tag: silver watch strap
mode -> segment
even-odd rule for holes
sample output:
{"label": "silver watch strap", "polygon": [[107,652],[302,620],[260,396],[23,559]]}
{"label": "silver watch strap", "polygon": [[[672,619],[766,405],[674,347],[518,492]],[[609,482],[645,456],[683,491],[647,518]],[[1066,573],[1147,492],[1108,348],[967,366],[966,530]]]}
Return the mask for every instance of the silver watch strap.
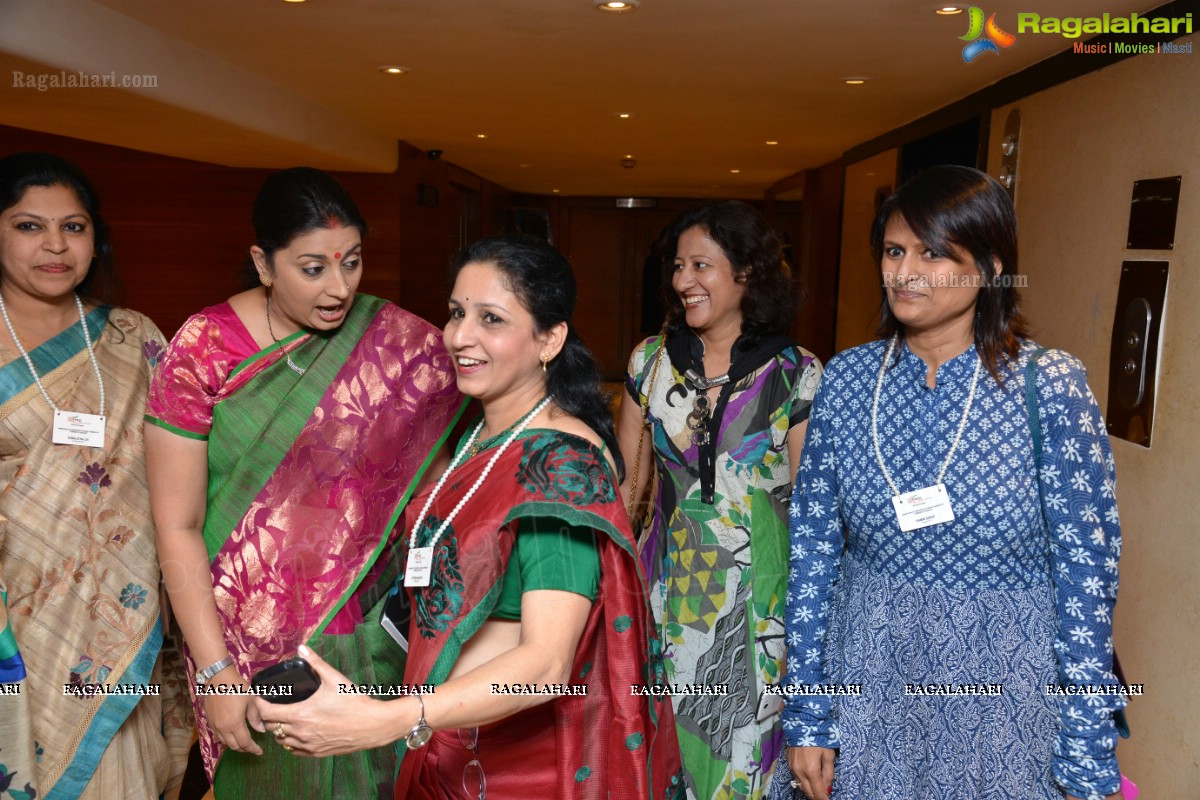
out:
{"label": "silver watch strap", "polygon": [[231,666],[234,662],[232,656],[226,655],[225,657],[209,666],[197,672],[196,677],[197,684],[203,686],[218,673],[227,667]]}

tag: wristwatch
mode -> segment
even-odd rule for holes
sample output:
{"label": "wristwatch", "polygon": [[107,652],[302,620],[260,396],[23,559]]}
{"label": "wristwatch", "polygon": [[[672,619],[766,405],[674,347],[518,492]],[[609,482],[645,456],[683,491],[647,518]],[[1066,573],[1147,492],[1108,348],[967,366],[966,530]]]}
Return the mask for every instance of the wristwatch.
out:
{"label": "wristwatch", "polygon": [[232,656],[226,655],[224,658],[201,670],[196,673],[196,684],[202,687],[218,673],[227,667],[231,666],[234,662]]}
{"label": "wristwatch", "polygon": [[409,749],[418,749],[426,745],[433,735],[433,729],[426,724],[424,703],[421,694],[417,693],[416,696],[420,705],[420,714],[418,720],[411,730],[405,737],[405,743]]}

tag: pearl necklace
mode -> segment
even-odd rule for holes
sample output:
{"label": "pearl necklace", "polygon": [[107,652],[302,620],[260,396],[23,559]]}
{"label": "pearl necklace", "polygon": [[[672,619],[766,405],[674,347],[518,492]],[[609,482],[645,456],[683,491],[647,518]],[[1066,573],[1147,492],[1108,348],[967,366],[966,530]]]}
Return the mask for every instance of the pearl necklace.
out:
{"label": "pearl necklace", "polygon": [[[52,401],[37,372],[30,356],[20,341],[9,317],[2,293],[0,293],[0,312],[9,333],[18,350],[24,359],[29,370],[37,386],[46,402],[54,412],[60,411]],[[93,367],[99,386],[99,416],[104,417],[106,400],[103,381],[100,369],[94,353],[94,348],[87,325],[82,302],[76,293],[74,299],[80,318],[80,322],[90,361]]]}
{"label": "pearl necklace", "polygon": [[[886,466],[881,453],[877,428],[877,415],[880,397],[887,365],[893,353],[898,337],[892,336],[878,374],[871,413],[871,425],[872,441],[877,462],[888,484],[897,497],[901,494]],[[954,438],[934,484],[940,484],[958,446],[964,431],[975,394],[981,367],[982,359],[977,359],[964,410]]]}
{"label": "pearl necklace", "polygon": [[[507,448],[550,403],[553,399],[553,395],[548,395],[522,418],[489,461],[474,484],[440,525],[427,547],[432,550],[436,545],[455,517],[478,490]],[[484,423],[482,420],[472,432],[469,437],[435,485],[412,528],[409,545],[411,550],[417,548],[417,535],[434,500],[450,475],[460,463],[464,461]]]}

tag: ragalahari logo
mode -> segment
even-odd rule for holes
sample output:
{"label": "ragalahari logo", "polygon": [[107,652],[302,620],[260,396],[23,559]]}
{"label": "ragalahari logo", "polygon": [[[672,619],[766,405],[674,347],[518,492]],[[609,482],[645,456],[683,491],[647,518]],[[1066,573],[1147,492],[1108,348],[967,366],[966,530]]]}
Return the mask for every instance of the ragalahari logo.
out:
{"label": "ragalahari logo", "polygon": [[1009,48],[1015,41],[1015,36],[1000,29],[995,22],[995,14],[990,15],[984,23],[984,13],[981,8],[972,6],[969,10],[969,28],[966,34],[959,38],[963,41],[969,42],[963,49],[964,62],[969,63],[982,53],[987,52],[999,53],[999,48]]}

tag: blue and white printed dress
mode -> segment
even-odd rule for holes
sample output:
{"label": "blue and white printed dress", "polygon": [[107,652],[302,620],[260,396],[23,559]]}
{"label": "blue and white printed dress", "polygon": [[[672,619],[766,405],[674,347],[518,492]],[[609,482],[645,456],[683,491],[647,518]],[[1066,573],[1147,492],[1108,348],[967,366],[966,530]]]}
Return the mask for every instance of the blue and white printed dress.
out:
{"label": "blue and white printed dress", "polygon": [[[788,681],[793,687],[849,683],[841,695],[807,693],[790,696],[783,720],[788,745],[838,748],[833,797],[861,800],[1062,798],[1059,787],[1079,797],[1098,798],[1119,788],[1112,711],[1125,705],[1122,696],[1057,693],[1048,687],[1113,684],[1111,624],[1121,543],[1111,448],[1082,364],[1064,351],[1047,351],[1038,362],[1037,390],[1043,437],[1040,487],[1051,534],[1045,533],[1024,393],[1024,368],[1036,344],[1023,342],[1018,364],[1007,364],[1003,389],[983,366],[963,435],[944,477],[955,520],[902,533],[871,439],[871,407],[886,342],[875,342],[843,352],[829,362],[814,403],[791,510],[791,552],[787,607]],[[901,343],[898,362],[885,372],[877,415],[880,456],[901,493],[933,485],[957,432],[978,358],[974,347],[939,367],[936,389],[925,386],[927,365]]]}

